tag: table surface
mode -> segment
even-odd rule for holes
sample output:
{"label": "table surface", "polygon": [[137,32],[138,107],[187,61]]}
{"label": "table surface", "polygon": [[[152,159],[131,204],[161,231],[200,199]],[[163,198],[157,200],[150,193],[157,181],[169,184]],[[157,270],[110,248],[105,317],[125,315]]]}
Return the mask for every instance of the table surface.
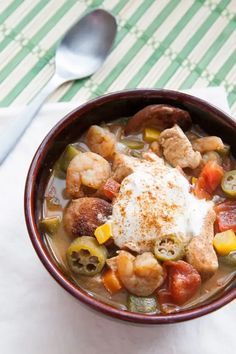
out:
{"label": "table surface", "polygon": [[[230,0],[91,0],[1,0],[0,5],[0,107],[16,106],[28,103],[46,83],[52,75],[54,68],[54,56],[56,44],[65,31],[84,13],[98,7],[111,11],[118,20],[118,33],[114,47],[103,68],[91,78],[64,85],[53,94],[50,100],[54,102],[72,101],[81,103],[107,92],[136,87],[161,87],[179,89],[219,86],[225,87],[232,113],[236,114],[236,0]],[[23,191],[26,172],[36,147],[51,126],[37,119],[21,140],[19,149],[9,157],[0,173],[0,209],[5,211],[0,214],[0,242],[1,246],[0,267],[0,354],[7,354],[71,354],[76,352],[86,354],[115,353],[133,354],[131,353],[193,354],[231,354],[235,352],[234,331],[235,302],[210,315],[190,322],[173,325],[153,327],[137,327],[113,321],[89,310],[72,298],[54,282],[40,263],[27,237],[23,217]]]}
{"label": "table surface", "polygon": [[63,85],[52,97],[51,101],[87,100],[107,92],[136,87],[162,87],[176,89],[185,89],[193,87],[221,86],[225,87],[232,113],[236,114],[236,0],[97,0],[1,0],[0,5],[0,107],[28,103],[46,83],[52,75],[54,68],[54,55],[57,42],[67,29],[81,16],[86,12],[99,7],[110,11],[116,17],[118,24],[118,33],[114,47],[111,54],[102,69],[91,78]]}

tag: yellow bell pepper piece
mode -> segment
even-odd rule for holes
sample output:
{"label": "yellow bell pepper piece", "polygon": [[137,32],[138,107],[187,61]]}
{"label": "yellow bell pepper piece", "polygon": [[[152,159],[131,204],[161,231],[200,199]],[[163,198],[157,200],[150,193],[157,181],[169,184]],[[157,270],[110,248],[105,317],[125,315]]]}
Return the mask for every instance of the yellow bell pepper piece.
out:
{"label": "yellow bell pepper piece", "polygon": [[217,253],[221,256],[225,256],[229,254],[230,252],[235,251],[236,251],[236,237],[235,233],[231,230],[229,230],[219,233],[216,234],[213,240],[213,244]]}
{"label": "yellow bell pepper piece", "polygon": [[192,177],[191,180],[191,184],[194,185],[196,184],[197,180],[197,178],[196,177]]}
{"label": "yellow bell pepper piece", "polygon": [[144,130],[143,139],[148,142],[150,143],[154,141],[158,141],[160,135],[160,131],[157,130],[153,128],[145,128]]}
{"label": "yellow bell pepper piece", "polygon": [[102,225],[98,227],[97,227],[94,233],[95,236],[99,244],[103,244],[112,237],[111,227],[110,224],[106,223]]}

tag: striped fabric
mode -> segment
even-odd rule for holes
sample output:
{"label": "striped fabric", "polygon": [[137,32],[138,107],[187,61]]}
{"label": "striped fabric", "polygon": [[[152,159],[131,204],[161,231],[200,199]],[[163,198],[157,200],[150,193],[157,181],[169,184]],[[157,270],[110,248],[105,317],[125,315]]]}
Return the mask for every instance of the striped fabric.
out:
{"label": "striped fabric", "polygon": [[228,94],[228,98],[232,111],[236,116],[236,0],[230,0],[5,0],[0,2],[0,106],[18,105],[28,103],[46,83],[54,72],[54,56],[56,44],[65,31],[83,14],[95,8],[103,8],[108,10],[116,17],[118,24],[118,34],[112,52],[103,67],[93,77],[64,85],[57,90],[51,97],[51,101],[67,101],[76,100],[85,101],[108,92],[137,87],[184,89],[195,87],[224,86]]}

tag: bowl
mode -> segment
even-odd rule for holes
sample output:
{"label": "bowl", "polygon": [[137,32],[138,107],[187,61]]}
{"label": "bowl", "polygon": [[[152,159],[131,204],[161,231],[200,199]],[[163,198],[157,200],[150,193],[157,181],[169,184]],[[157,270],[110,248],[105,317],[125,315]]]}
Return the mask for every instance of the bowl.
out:
{"label": "bowl", "polygon": [[114,318],[136,323],[153,324],[165,324],[188,320],[202,316],[218,309],[236,298],[236,287],[232,283],[221,293],[211,299],[208,303],[200,305],[193,309],[171,314],[151,315],[133,313],[115,308],[94,298],[76,286],[70,278],[60,269],[46,245],[39,228],[39,221],[41,213],[43,197],[50,171],[56,161],[63,151],[67,144],[75,141],[91,124],[98,124],[103,121],[110,121],[122,117],[131,116],[139,110],[148,105],[158,103],[170,104],[189,111],[194,123],[198,123],[208,134],[220,136],[227,143],[231,145],[233,154],[236,152],[236,124],[231,117],[222,111],[202,100],[184,93],[168,90],[137,89],[109,94],[91,101],[79,107],[67,115],[49,132],[40,145],[32,161],[27,177],[25,189],[25,217],[29,235],[36,252],[45,267],[56,281],[69,293],[90,307]]}

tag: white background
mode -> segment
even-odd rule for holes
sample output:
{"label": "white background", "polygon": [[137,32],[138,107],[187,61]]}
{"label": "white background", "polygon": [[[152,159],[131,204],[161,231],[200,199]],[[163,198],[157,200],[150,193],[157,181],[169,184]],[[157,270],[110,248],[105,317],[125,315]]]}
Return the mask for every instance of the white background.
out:
{"label": "white background", "polygon": [[[234,354],[236,349],[236,334],[235,330],[236,302],[230,304],[214,313],[198,319],[183,323],[158,326],[137,326],[113,320],[91,310],[68,294],[51,278],[38,259],[29,240],[24,222],[23,207],[23,192],[26,175],[30,162],[37,146],[53,124],[76,104],[59,104],[46,107],[34,122],[14,151],[0,169],[0,321],[0,354],[70,354],[74,353],[93,354],[111,353],[118,354],[146,353],[177,354]],[[224,91],[215,89],[207,91],[195,92],[214,102],[227,110]],[[13,109],[2,109],[0,113],[0,124],[18,112]]]}

